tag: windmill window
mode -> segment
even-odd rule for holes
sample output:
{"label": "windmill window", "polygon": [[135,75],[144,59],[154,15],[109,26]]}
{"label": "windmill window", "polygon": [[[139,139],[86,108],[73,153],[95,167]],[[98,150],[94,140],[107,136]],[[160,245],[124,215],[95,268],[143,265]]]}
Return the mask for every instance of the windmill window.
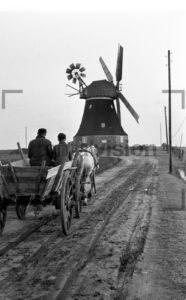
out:
{"label": "windmill window", "polygon": [[89,107],[90,110],[92,108],[92,104],[90,104]]}
{"label": "windmill window", "polygon": [[101,128],[105,128],[105,123],[101,123]]}

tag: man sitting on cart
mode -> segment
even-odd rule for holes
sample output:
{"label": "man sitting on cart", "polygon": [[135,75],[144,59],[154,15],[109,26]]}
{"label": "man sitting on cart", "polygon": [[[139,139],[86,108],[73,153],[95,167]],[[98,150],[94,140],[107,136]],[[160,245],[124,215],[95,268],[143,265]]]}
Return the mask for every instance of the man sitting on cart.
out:
{"label": "man sitting on cart", "polygon": [[59,133],[58,136],[58,144],[54,146],[53,157],[54,161],[56,166],[59,165],[63,164],[68,161],[71,160],[71,154],[69,150],[69,148],[66,142],[66,135],[63,133]]}
{"label": "man sitting on cart", "polygon": [[43,161],[45,161],[46,166],[52,166],[53,151],[51,141],[45,138],[46,136],[47,130],[44,128],[40,128],[38,131],[37,136],[34,140],[30,141],[28,148],[28,156],[30,160],[30,165],[33,166],[41,166]]}

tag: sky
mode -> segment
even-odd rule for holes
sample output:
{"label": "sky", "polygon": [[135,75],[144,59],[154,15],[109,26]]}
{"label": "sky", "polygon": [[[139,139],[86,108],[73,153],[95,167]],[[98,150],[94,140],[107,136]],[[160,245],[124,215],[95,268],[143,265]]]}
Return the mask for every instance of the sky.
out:
{"label": "sky", "polygon": [[[99,61],[101,55],[115,78],[118,43],[124,47],[123,65],[122,92],[140,116],[138,125],[123,103],[121,104],[122,126],[129,136],[129,145],[138,144],[159,144],[166,141],[165,126],[164,106],[168,107],[168,94],[163,94],[161,90],[168,89],[167,51],[171,50],[171,77],[172,89],[186,90],[186,10],[184,6],[184,1],[104,1],[73,0],[55,1],[32,1],[0,0],[0,102],[2,90],[13,89],[23,89],[23,94],[7,94],[5,110],[0,103],[0,149],[12,149],[17,147],[17,141],[23,147],[27,146],[29,140],[35,138],[38,128],[43,127],[47,128],[47,136],[53,144],[57,144],[57,134],[64,131],[67,136],[67,141],[71,141],[78,130],[82,118],[85,101],[77,96],[68,97],[67,93],[73,93],[71,89],[66,86],[68,82],[65,71],[71,63],[81,63],[86,69],[86,76],[85,81],[87,85],[95,80],[106,79]],[[172,94],[172,129],[173,145],[178,145],[186,146],[186,110],[181,109],[181,94]]]}

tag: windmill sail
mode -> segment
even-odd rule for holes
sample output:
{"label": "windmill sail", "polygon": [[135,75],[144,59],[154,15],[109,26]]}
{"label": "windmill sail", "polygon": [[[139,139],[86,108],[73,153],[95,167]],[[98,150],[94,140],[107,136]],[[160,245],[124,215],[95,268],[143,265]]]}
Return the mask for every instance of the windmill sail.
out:
{"label": "windmill sail", "polygon": [[101,64],[105,74],[109,82],[113,82],[113,77],[105,63],[102,58],[101,56],[99,59],[99,60]]}
{"label": "windmill sail", "polygon": [[118,52],[117,60],[116,71],[116,80],[119,84],[119,80],[120,82],[122,78],[122,72],[123,56],[123,47],[119,45]]}
{"label": "windmill sail", "polygon": [[[116,67],[116,83],[117,81],[116,88],[119,93],[119,82],[121,81],[122,77],[122,70],[123,54],[123,49],[119,44],[118,51]],[[119,98],[118,96],[116,99],[116,104],[118,117],[121,124],[121,112]]]}
{"label": "windmill sail", "polygon": [[136,121],[138,124],[139,122],[139,116],[127,100],[122,93],[120,93],[119,91],[118,96],[120,99],[125,105]]}

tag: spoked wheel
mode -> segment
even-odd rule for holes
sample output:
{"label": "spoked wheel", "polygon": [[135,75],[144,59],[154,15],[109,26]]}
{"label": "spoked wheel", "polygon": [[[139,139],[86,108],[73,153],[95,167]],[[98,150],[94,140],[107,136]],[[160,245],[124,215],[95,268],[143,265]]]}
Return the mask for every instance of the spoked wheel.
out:
{"label": "spoked wheel", "polygon": [[74,198],[74,191],[72,181],[69,175],[69,172],[65,171],[63,175],[61,193],[61,203],[60,207],[61,223],[62,229],[65,235],[68,235],[70,228],[72,220],[72,213]]}
{"label": "spoked wheel", "polygon": [[18,217],[20,220],[24,220],[25,219],[26,211],[30,198],[29,196],[20,196],[18,197],[17,197],[16,201],[16,205],[15,207],[16,213]]}
{"label": "spoked wheel", "polygon": [[5,226],[6,220],[7,208],[2,205],[2,201],[1,201],[2,199],[0,198],[0,235],[1,235]]}
{"label": "spoked wheel", "polygon": [[80,218],[80,214],[82,209],[82,196],[84,193],[84,186],[82,184],[82,178],[81,176],[77,176],[75,186],[75,207],[76,217],[79,218]]}

